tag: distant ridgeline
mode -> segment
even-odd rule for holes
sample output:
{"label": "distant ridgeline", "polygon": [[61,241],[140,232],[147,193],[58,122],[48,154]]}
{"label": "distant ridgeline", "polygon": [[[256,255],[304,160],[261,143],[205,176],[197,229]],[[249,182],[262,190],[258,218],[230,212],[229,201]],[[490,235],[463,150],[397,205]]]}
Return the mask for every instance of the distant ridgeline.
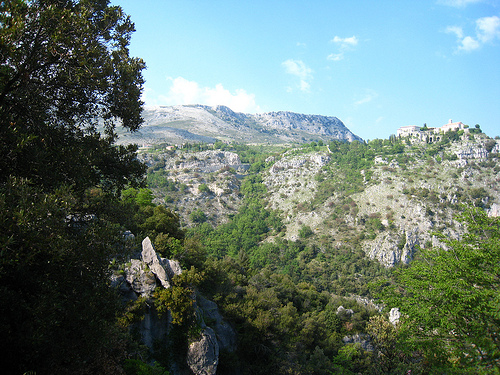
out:
{"label": "distant ridgeline", "polygon": [[148,107],[143,112],[144,123],[138,132],[119,134],[119,143],[126,144],[152,145],[162,143],[177,145],[188,143],[213,143],[219,140],[225,142],[264,144],[292,144],[316,141],[326,141],[338,140],[351,142],[355,140],[364,141],[360,137],[354,134],[336,117],[331,116],[309,115],[283,111],[258,114],[247,114],[235,112],[224,106],[185,105]]}

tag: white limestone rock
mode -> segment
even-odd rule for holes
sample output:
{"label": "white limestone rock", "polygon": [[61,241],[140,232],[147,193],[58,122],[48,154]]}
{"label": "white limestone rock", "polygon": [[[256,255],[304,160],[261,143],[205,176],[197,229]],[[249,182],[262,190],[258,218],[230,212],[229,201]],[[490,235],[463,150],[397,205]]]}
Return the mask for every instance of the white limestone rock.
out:
{"label": "white limestone rock", "polygon": [[219,358],[219,347],[215,333],[210,327],[206,327],[201,334],[201,338],[189,345],[187,356],[187,364],[195,375],[214,375],[216,374]]}
{"label": "white limestone rock", "polygon": [[161,258],[161,263],[166,271],[167,274],[170,280],[171,279],[176,275],[180,275],[182,273],[182,269],[180,264],[179,261],[175,260],[170,260],[165,258]]}
{"label": "white limestone rock", "polygon": [[131,259],[129,266],[125,270],[126,276],[126,280],[134,292],[142,296],[150,297],[156,288],[156,279],[153,273],[147,268],[145,263],[139,260],[135,259]]}
{"label": "white limestone rock", "polygon": [[142,242],[142,253],[141,253],[143,261],[147,264],[151,271],[158,279],[164,288],[170,288],[170,280],[160,258],[159,258],[154,249],[154,246],[148,236]]}
{"label": "white limestone rock", "polygon": [[401,314],[399,310],[399,308],[392,308],[389,313],[389,320],[391,324],[395,325],[398,323],[401,316]]}

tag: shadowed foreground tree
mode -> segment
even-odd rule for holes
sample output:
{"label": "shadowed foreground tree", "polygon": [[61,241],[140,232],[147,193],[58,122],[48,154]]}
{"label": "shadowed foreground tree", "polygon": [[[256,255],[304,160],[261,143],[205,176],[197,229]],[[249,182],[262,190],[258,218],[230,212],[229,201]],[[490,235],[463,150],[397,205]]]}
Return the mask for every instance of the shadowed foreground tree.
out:
{"label": "shadowed foreground tree", "polygon": [[[113,329],[118,305],[113,292],[109,287],[108,265],[111,257],[124,252],[126,246],[122,235],[119,194],[124,186],[139,186],[143,180],[144,166],[136,159],[136,147],[115,146],[115,124],[120,123],[129,130],[137,130],[141,123],[142,60],[129,57],[128,44],[134,26],[119,7],[110,7],[108,0],[9,0],[0,2],[0,337],[0,355],[3,373],[21,374],[32,370],[39,374],[56,373],[121,373],[120,363],[124,352],[124,343]],[[104,137],[97,131],[99,125],[105,126]]]}
{"label": "shadowed foreground tree", "polygon": [[[84,187],[108,180],[109,188],[123,186],[134,173],[129,173],[127,167],[136,167],[133,147],[114,147],[114,126],[118,119],[126,129],[137,130],[141,123],[142,103],[139,99],[143,82],[141,72],[144,67],[142,60],[129,57],[127,46],[134,26],[119,7],[108,7],[108,0],[91,0],[73,1],[67,0],[37,1],[12,0],[0,2],[0,153],[0,178],[3,182],[11,175],[28,178],[43,187],[54,187],[63,182]],[[96,130],[100,120],[106,129],[107,138],[102,138]]]}
{"label": "shadowed foreground tree", "polygon": [[498,373],[500,363],[500,218],[490,217],[481,208],[468,208],[458,219],[465,224],[467,231],[460,239],[440,238],[447,250],[437,247],[429,249],[422,249],[418,258],[414,260],[408,268],[399,269],[396,273],[397,285],[392,295],[385,297],[390,306],[399,307],[403,316],[401,330],[402,337],[407,343],[410,351],[423,353],[425,360],[436,373],[462,370],[469,374],[472,368],[474,373]]}

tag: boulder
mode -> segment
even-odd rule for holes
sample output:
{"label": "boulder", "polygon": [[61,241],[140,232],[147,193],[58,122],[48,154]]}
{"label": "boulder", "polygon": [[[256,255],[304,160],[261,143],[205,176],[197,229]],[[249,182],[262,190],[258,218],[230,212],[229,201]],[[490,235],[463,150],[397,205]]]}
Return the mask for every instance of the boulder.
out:
{"label": "boulder", "polygon": [[210,327],[206,327],[201,334],[201,338],[189,345],[187,356],[187,364],[195,375],[215,375],[217,370],[219,355],[219,345],[218,345],[215,333]]}
{"label": "boulder", "polygon": [[339,314],[350,317],[351,316],[355,313],[354,312],[352,309],[345,309],[342,305],[338,307],[336,314],[339,315]]}
{"label": "boulder", "polygon": [[141,255],[144,262],[148,266],[151,271],[158,279],[164,288],[170,288],[170,282],[169,278],[160,258],[159,258],[149,237],[146,237],[142,242],[142,251]]}
{"label": "boulder", "polygon": [[401,314],[399,310],[399,308],[392,308],[389,313],[389,320],[391,324],[395,325],[398,323],[401,316]]}
{"label": "boulder", "polygon": [[165,258],[161,258],[161,263],[166,271],[169,278],[172,279],[174,275],[179,275],[182,273],[182,269],[180,264],[178,261],[174,260],[170,260]]}
{"label": "boulder", "polygon": [[154,274],[147,268],[145,263],[139,260],[135,259],[131,259],[129,265],[125,270],[126,276],[126,280],[134,292],[143,296],[150,297],[154,291],[156,287],[156,279]]}
{"label": "boulder", "polygon": [[203,319],[202,323],[202,327],[206,326],[207,324],[214,329],[215,333],[220,349],[230,352],[234,352],[236,350],[237,342],[237,337],[236,333],[229,323],[225,321],[223,317],[220,313],[217,304],[198,295],[197,299],[197,303]]}

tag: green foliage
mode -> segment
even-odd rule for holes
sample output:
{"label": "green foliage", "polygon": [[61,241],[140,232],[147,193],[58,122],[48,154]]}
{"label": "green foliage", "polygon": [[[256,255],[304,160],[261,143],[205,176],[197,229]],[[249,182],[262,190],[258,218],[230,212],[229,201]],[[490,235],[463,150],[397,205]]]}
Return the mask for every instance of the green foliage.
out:
{"label": "green foliage", "polygon": [[198,186],[198,191],[201,193],[211,193],[211,191],[209,187],[204,183],[203,183]]}
{"label": "green foliage", "polygon": [[191,236],[184,239],[183,240],[172,237],[169,234],[159,233],[154,240],[155,250],[165,258],[178,260],[183,268],[189,268],[193,266],[198,268],[202,267],[206,259],[206,251],[197,236]]}
{"label": "green foliage", "polygon": [[166,173],[163,169],[156,171],[148,171],[147,178],[147,183],[148,187],[152,188],[161,189],[161,191],[177,191],[177,184],[173,181],[168,178]]}
{"label": "green foliage", "polygon": [[206,221],[207,221],[207,217],[205,213],[200,209],[195,209],[194,212],[193,210],[189,216],[189,218],[190,220],[195,223],[202,223]]}
{"label": "green foliage", "polygon": [[128,328],[132,324],[142,320],[143,319],[147,301],[146,297],[140,297],[134,301],[130,301],[124,311],[118,319],[118,325],[124,328]]}
{"label": "green foliage", "polygon": [[488,372],[490,368],[499,367],[500,347],[497,336],[500,324],[498,289],[499,288],[500,260],[500,222],[498,218],[490,218],[480,208],[468,208],[458,219],[467,225],[467,233],[459,240],[440,236],[447,249],[435,248],[420,250],[420,256],[407,268],[402,268],[396,271],[397,288],[385,297],[390,306],[399,306],[404,317],[402,328],[405,330],[410,347],[421,350],[432,366],[469,369],[473,367],[480,371]]}
{"label": "green foliage", "polygon": [[312,229],[308,226],[307,225],[303,225],[299,231],[299,237],[303,239],[307,238],[313,235],[314,233]]}
{"label": "green foliage", "polygon": [[458,131],[448,131],[442,135],[440,144],[447,144],[451,142],[454,142],[459,141],[460,137],[460,135]]}
{"label": "green foliage", "polygon": [[[134,26],[118,7],[108,7],[108,1],[54,2],[26,2],[10,1],[0,4],[1,23],[0,36],[2,41],[0,95],[0,175],[3,182],[11,174],[28,178],[42,186],[51,188],[63,181],[76,187],[100,184],[107,189],[114,191],[142,176],[144,168],[135,158],[136,146],[114,146],[114,118],[121,119],[124,128],[136,130],[142,122],[140,96],[143,82],[141,72],[144,67],[142,60],[129,57],[127,46]],[[107,135],[104,139],[96,130],[99,117],[104,119]]]}
{"label": "green foliage", "polygon": [[421,361],[414,353],[408,353],[404,348],[405,343],[402,339],[400,330],[398,325],[394,325],[387,320],[384,316],[379,315],[371,317],[367,326],[366,331],[372,339],[372,343],[379,354],[373,360],[372,374],[399,374],[411,371],[411,373],[421,373],[423,369]]}
{"label": "green foliage", "polygon": [[192,235],[198,233],[207,250],[208,255],[222,257],[228,254],[235,257],[241,249],[247,252],[258,244],[262,239],[264,235],[274,228],[278,230],[282,224],[277,213],[271,211],[264,208],[261,202],[257,200],[253,200],[243,205],[238,212],[229,223],[221,225],[214,229],[209,226],[200,226],[193,229]]}
{"label": "green foliage", "polygon": [[[0,246],[2,250],[0,261],[0,332],[4,338],[0,345],[4,366],[16,373],[21,373],[28,369],[35,369],[40,372],[51,371],[66,373],[68,361],[86,368],[101,365],[96,361],[115,349],[117,334],[113,325],[119,306],[117,296],[109,287],[108,263],[111,258],[127,247],[118,225],[106,219],[106,212],[102,210],[110,204],[110,197],[102,196],[94,199],[93,208],[102,207],[100,211],[87,211],[71,189],[62,187],[51,193],[44,193],[24,180],[13,179],[0,187],[0,221],[1,225]],[[115,355],[119,361],[119,350]]]}
{"label": "green foliage", "polygon": [[183,249],[183,244],[181,240],[173,237],[167,233],[163,233],[163,232],[156,235],[154,239],[154,243],[155,251],[165,258],[171,259],[176,259],[182,253]]}
{"label": "green foliage", "polygon": [[133,359],[127,359],[124,364],[124,368],[126,375],[169,375],[169,372],[161,366],[156,362],[152,365],[142,362],[144,361]]}
{"label": "green foliage", "polygon": [[493,139],[488,139],[485,144],[485,149],[489,152],[491,152],[496,145],[498,143]]}
{"label": "green foliage", "polygon": [[181,275],[175,275],[172,280],[172,286],[166,289],[162,288],[156,288],[154,295],[155,299],[154,302],[159,314],[164,314],[168,311],[171,315],[172,319],[172,324],[177,325],[191,326],[196,323],[196,319],[194,305],[194,287],[203,280],[204,274],[198,272],[193,266],[191,269],[183,271]]}
{"label": "green foliage", "polygon": [[[7,373],[27,372],[69,374],[90,373],[111,374],[120,372],[120,364],[125,354],[122,333],[114,326],[120,305],[115,291],[109,287],[109,261],[113,258],[123,259],[130,247],[122,234],[126,220],[123,215],[124,203],[118,199],[123,187],[141,187],[145,167],[136,158],[137,146],[115,146],[115,123],[120,122],[127,130],[137,130],[141,122],[142,60],[129,57],[128,43],[134,27],[129,18],[117,7],[104,0],[50,1],[5,1],[0,3],[0,262],[0,353],[3,371]],[[104,124],[104,136],[96,130],[101,120]]]}
{"label": "green foliage", "polygon": [[476,124],[474,128],[469,128],[469,132],[472,134],[478,134],[482,133],[482,129],[481,131],[480,126],[479,124]]}
{"label": "green foliage", "polygon": [[136,189],[132,187],[127,189],[126,189],[121,192],[121,197],[123,201],[129,204],[136,203],[140,207],[150,206],[154,206],[152,202],[154,198],[154,196],[151,190],[146,188]]}
{"label": "green foliage", "polygon": [[169,209],[163,206],[146,206],[141,210],[146,217],[144,221],[140,226],[144,234],[153,238],[155,238],[158,234],[163,233],[177,239],[183,239],[184,235],[184,231],[181,229],[178,215],[173,212]]}
{"label": "green foliage", "polygon": [[257,175],[250,175],[246,177],[243,181],[241,185],[240,192],[248,198],[258,198],[263,196],[267,190],[264,184],[261,176],[256,174]]}

